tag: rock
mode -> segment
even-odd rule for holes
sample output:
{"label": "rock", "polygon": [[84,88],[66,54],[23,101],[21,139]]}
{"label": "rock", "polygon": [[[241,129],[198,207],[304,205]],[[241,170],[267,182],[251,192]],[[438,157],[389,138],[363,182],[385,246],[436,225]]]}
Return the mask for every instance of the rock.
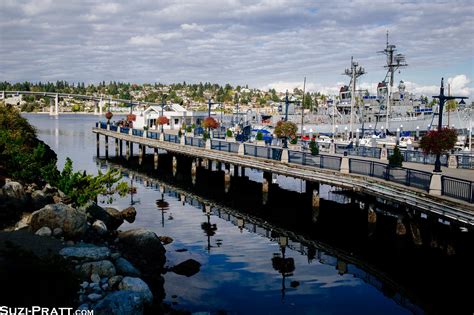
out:
{"label": "rock", "polygon": [[144,300],[146,304],[151,304],[153,300],[153,295],[149,287],[142,279],[135,277],[124,277],[120,284],[119,285],[119,290],[122,290],[136,292],[142,295]]}
{"label": "rock", "polygon": [[119,240],[119,244],[123,256],[131,262],[141,271],[145,273],[159,274],[162,272],[165,261],[165,253],[166,251],[157,235],[153,232],[145,229],[134,229],[118,233]]}
{"label": "rock", "polygon": [[100,235],[103,235],[107,233],[107,227],[104,222],[100,220],[96,220],[92,225],[92,226],[96,232]]}
{"label": "rock", "polygon": [[58,204],[52,204],[48,205],[43,208],[32,213],[30,224],[33,230],[37,230],[43,226],[47,226],[53,229],[57,228],[61,228],[65,236],[73,238],[82,236],[87,231],[87,222],[85,214],[69,206],[60,203]]}
{"label": "rock", "polygon": [[41,190],[35,190],[37,191],[33,191],[31,195],[31,199],[32,205],[34,210],[40,209],[49,204],[53,202],[53,198],[50,198],[52,197],[47,195]]}
{"label": "rock", "polygon": [[120,212],[120,214],[121,218],[130,223],[132,223],[135,221],[136,215],[137,213],[135,208],[133,207],[128,207]]}
{"label": "rock", "polygon": [[81,304],[78,308],[78,310],[85,311],[89,310],[89,304],[85,303],[83,304]]}
{"label": "rock", "polygon": [[124,258],[119,258],[115,261],[115,265],[117,270],[119,274],[122,274],[126,276],[140,276],[140,271],[135,268],[129,261]]}
{"label": "rock", "polygon": [[120,253],[112,253],[111,256],[112,259],[115,260],[119,258],[120,257],[121,257]]}
{"label": "rock", "polygon": [[21,216],[23,217],[17,222],[15,226],[15,230],[18,230],[26,228],[29,226],[31,219],[31,213],[25,213]]}
{"label": "rock", "polygon": [[107,291],[109,287],[110,286],[106,283],[101,286],[102,290]]}
{"label": "rock", "polygon": [[27,201],[27,196],[25,191],[23,185],[18,182],[12,181],[8,181],[2,188],[2,194],[3,196],[15,199],[22,203],[26,203]]}
{"label": "rock", "polygon": [[87,215],[89,221],[92,222],[99,220],[103,222],[106,226],[108,230],[115,230],[123,223],[123,219],[122,219],[119,211],[113,208],[107,207],[109,208],[103,208],[99,206],[93,202],[88,202],[87,204],[79,208],[79,210]]}
{"label": "rock", "polygon": [[97,314],[120,315],[142,315],[144,306],[144,300],[141,294],[136,292],[130,291],[118,291],[107,295],[104,299],[101,300],[95,305],[94,310]]}
{"label": "rock", "polygon": [[166,245],[169,244],[173,242],[173,239],[171,237],[167,236],[159,236],[160,241],[164,244],[162,245]]}
{"label": "rock", "polygon": [[74,241],[70,240],[66,242],[66,245],[69,246],[74,246],[75,245]]}
{"label": "rock", "polygon": [[50,228],[45,226],[37,230],[35,234],[41,236],[51,236],[52,234],[52,232]]}
{"label": "rock", "polygon": [[108,260],[100,260],[102,261],[87,262],[79,266],[78,269],[79,273],[85,278],[89,279],[93,273],[97,273],[100,277],[110,277],[115,275],[116,274],[116,270],[114,265]]}
{"label": "rock", "polygon": [[93,260],[94,261],[108,259],[110,256],[110,250],[106,247],[99,247],[94,245],[86,244],[76,246],[63,248],[60,252],[60,255],[64,256],[65,258],[82,260],[85,261],[89,261]]}
{"label": "rock", "polygon": [[58,237],[62,235],[63,234],[63,230],[60,228],[57,228],[53,229],[53,236]]}
{"label": "rock", "polygon": [[62,198],[56,195],[53,195],[52,199],[55,204],[61,203],[62,202]]}
{"label": "rock", "polygon": [[85,288],[89,287],[89,283],[86,281],[84,281],[80,286],[82,287],[80,288],[87,289]]}
{"label": "rock", "polygon": [[201,264],[195,260],[191,259],[189,259],[173,267],[171,270],[172,271],[177,274],[182,275],[189,277],[199,272]]}
{"label": "rock", "polygon": [[94,293],[92,293],[87,296],[87,297],[89,300],[94,302],[99,300],[103,297],[102,296],[101,294]]}
{"label": "rock", "polygon": [[97,273],[93,273],[90,278],[93,283],[99,283],[101,279],[99,275]]}
{"label": "rock", "polygon": [[43,189],[42,191],[46,194],[52,194],[50,195],[57,193],[58,191],[58,189],[54,187],[53,188],[50,184],[46,184]]}
{"label": "rock", "polygon": [[108,281],[108,284],[109,288],[113,290],[118,289],[118,287],[123,278],[123,276],[119,275],[115,275],[117,276],[110,277]]}

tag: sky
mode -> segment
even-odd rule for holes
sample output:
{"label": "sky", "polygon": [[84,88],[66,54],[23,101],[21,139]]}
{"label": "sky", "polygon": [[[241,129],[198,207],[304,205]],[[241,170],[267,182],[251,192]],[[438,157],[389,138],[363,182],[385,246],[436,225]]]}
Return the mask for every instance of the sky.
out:
{"label": "sky", "polygon": [[265,89],[272,88],[282,91],[303,86],[303,77],[307,78],[306,90],[336,94],[340,86],[349,82],[349,78],[341,73],[350,66],[351,55],[367,72],[359,78],[359,87],[374,92],[377,83],[385,78],[385,56],[376,52],[385,49],[387,30],[390,43],[396,45],[399,53],[403,53],[409,66],[396,73],[395,82],[404,80],[408,91],[429,96],[438,94],[441,77],[450,85],[452,95],[474,96],[474,5],[472,0],[446,1],[426,0],[414,1],[391,0],[320,1],[298,0],[200,0],[190,1],[150,0],[128,1],[88,0],[77,1],[29,0],[0,0],[0,80],[13,82],[24,81],[51,81],[62,80],[90,83],[120,81],[135,83],[155,83],[200,82],[227,83]]}

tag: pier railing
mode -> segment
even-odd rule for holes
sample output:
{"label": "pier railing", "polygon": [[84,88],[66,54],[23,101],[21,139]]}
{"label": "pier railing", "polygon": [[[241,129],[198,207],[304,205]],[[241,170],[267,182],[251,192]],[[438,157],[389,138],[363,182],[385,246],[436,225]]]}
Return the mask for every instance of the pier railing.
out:
{"label": "pier railing", "polygon": [[346,151],[348,155],[360,156],[365,157],[375,158],[379,159],[381,155],[381,148],[373,147],[363,147],[363,146],[348,148],[337,146],[336,149],[336,153],[343,154],[344,154]]}
{"label": "pier railing", "polygon": [[447,176],[442,176],[442,194],[450,197],[463,200],[472,203],[474,202],[474,181],[464,180]]}
{"label": "pier railing", "polygon": [[[401,167],[391,167],[387,164],[375,161],[344,157],[332,155],[313,155],[309,152],[288,150],[288,163],[292,164],[296,164],[318,168],[340,171],[342,166],[342,159],[348,158],[349,173],[377,178],[407,186],[414,187],[429,192],[432,173]],[[210,149],[225,152],[267,159],[275,161],[281,161],[282,157],[283,149],[279,147],[267,146],[260,146],[246,143],[234,142],[228,142],[224,140],[212,139],[210,145]],[[474,181],[464,180],[442,175],[442,195],[472,203],[474,202]],[[206,147],[206,142],[203,138],[197,137],[185,137],[184,145],[203,148]],[[125,127],[111,129],[109,125],[109,130],[139,137],[143,137],[145,131]],[[163,134],[163,141],[179,144],[181,143],[181,139],[178,135],[168,134]],[[147,131],[146,138],[160,140],[160,132]],[[424,155],[420,152],[411,150],[417,154],[408,153],[407,157],[418,158]],[[96,127],[103,129],[107,129],[107,123],[96,123]],[[473,156],[467,155],[469,164]],[[425,163],[428,163],[427,157],[423,157]],[[239,151],[241,146],[243,146],[243,152]],[[365,154],[363,150],[358,153]]]}
{"label": "pier railing", "polygon": [[350,173],[353,173],[367,176],[379,178],[401,184],[418,188],[427,191],[429,191],[432,173],[399,167],[394,168],[386,164],[373,161],[368,161],[356,159],[349,159],[349,167]]}
{"label": "pier railing", "polygon": [[[409,150],[402,150],[400,151],[403,156],[404,162],[420,163],[425,164],[434,164],[434,163],[436,159],[436,155],[430,154],[426,154],[421,151]],[[442,166],[447,166],[448,164],[448,155],[443,153],[440,157],[441,162]],[[387,152],[388,156],[393,155],[393,149],[387,149]]]}

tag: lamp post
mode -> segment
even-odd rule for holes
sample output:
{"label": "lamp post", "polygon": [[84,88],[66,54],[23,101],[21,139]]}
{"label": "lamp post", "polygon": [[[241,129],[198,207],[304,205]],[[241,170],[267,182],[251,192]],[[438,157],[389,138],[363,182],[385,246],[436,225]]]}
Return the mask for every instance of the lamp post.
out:
{"label": "lamp post", "polygon": [[[438,98],[439,100],[438,127],[438,131],[442,131],[442,121],[443,107],[445,102],[449,100],[458,99],[466,99],[469,97],[455,96],[448,96],[444,95],[444,78],[441,79],[440,94],[436,96],[433,96],[433,98]],[[440,153],[437,153],[436,158],[435,164],[435,168],[432,172],[441,172],[441,168]]]}
{"label": "lamp post", "polygon": [[[163,118],[164,114],[164,107],[166,103],[165,101],[166,99],[166,94],[163,94],[162,98],[161,107],[161,115]],[[165,132],[164,131],[164,128],[162,123],[161,125],[161,133]]]}

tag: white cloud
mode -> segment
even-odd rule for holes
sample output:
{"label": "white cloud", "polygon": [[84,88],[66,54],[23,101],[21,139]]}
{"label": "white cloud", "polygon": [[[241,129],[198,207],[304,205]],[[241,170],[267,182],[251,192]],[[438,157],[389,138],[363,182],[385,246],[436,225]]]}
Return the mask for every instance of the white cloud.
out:
{"label": "white cloud", "polygon": [[468,86],[471,81],[466,75],[462,74],[460,75],[456,75],[456,76],[452,78],[448,78],[448,84],[450,84],[451,94],[457,96],[466,96],[473,95],[474,89]]}
{"label": "white cloud", "polygon": [[181,24],[181,29],[187,31],[197,31],[202,32],[204,31],[204,27],[195,23],[188,24],[184,23],[186,24]]}

